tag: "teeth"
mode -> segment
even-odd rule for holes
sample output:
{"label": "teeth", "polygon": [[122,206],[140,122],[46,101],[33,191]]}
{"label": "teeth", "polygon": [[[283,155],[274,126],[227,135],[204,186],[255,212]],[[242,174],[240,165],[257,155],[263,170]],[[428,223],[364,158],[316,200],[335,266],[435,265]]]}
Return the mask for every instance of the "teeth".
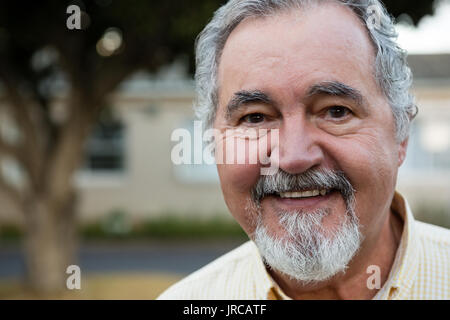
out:
{"label": "teeth", "polygon": [[311,191],[303,191],[302,193],[302,197],[311,197],[313,194],[313,192]]}
{"label": "teeth", "polygon": [[281,192],[280,195],[281,198],[300,198],[307,197],[318,196],[319,194],[323,196],[327,193],[327,190],[326,189],[316,190],[318,189],[314,190],[301,191],[293,192]]}

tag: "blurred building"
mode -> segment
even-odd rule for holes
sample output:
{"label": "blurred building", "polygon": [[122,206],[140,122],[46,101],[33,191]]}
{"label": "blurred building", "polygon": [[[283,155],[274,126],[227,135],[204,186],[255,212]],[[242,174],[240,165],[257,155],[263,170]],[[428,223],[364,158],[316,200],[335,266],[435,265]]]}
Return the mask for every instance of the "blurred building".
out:
{"label": "blurred building", "polygon": [[[187,76],[182,64],[176,64],[155,77],[145,74],[137,74],[122,85],[121,89],[110,98],[110,111],[97,127],[86,145],[86,154],[84,166],[76,175],[74,181],[80,192],[79,204],[80,218],[85,221],[96,220],[116,210],[121,210],[138,220],[169,213],[184,215],[229,215],[222,196],[215,166],[206,164],[188,165],[174,165],[171,159],[172,148],[178,143],[170,140],[173,131],[178,128],[186,128],[194,136],[194,125],[193,100],[195,95],[193,82]],[[445,208],[450,217],[450,55],[421,55],[408,57],[415,79],[414,90],[420,110],[412,130],[407,159],[399,174],[398,189],[405,194],[413,207],[418,210],[426,206]],[[8,220],[8,214],[0,206],[0,219]]]}
{"label": "blurred building", "polygon": [[[408,58],[414,77],[413,93],[415,94],[419,108],[419,113],[414,123],[410,137],[407,158],[399,173],[398,189],[406,195],[417,216],[422,219],[427,220],[426,213],[439,211],[442,216],[439,220],[450,227],[450,54],[442,54],[440,55],[412,55]],[[422,210],[428,208],[432,210]]]}
{"label": "blurred building", "polygon": [[109,212],[120,210],[132,214],[135,219],[146,218],[163,214],[226,215],[226,209],[221,193],[215,166],[211,165],[174,165],[171,160],[171,151],[176,142],[171,141],[172,132],[178,128],[185,128],[193,133],[193,123],[194,119],[193,102],[195,95],[193,82],[185,77],[182,66],[175,65],[161,77],[153,78],[145,74],[138,74],[124,84],[119,92],[111,97],[112,121],[107,120],[103,126],[99,126],[86,147],[87,151],[85,166],[77,175],[75,181],[80,191],[80,213],[86,219],[95,219]]}

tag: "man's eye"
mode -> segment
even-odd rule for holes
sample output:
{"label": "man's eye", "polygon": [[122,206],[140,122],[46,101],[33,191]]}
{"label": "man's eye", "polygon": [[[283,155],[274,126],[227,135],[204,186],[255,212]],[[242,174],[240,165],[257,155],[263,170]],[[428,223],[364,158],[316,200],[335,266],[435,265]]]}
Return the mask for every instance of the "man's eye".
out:
{"label": "man's eye", "polygon": [[334,107],[330,107],[327,111],[327,115],[334,119],[338,119],[343,118],[347,116],[351,113],[351,110],[349,108],[342,106],[332,106]]}
{"label": "man's eye", "polygon": [[241,120],[243,122],[254,124],[263,122],[265,120],[265,116],[263,114],[259,113],[251,113],[253,114],[249,114],[243,117]]}

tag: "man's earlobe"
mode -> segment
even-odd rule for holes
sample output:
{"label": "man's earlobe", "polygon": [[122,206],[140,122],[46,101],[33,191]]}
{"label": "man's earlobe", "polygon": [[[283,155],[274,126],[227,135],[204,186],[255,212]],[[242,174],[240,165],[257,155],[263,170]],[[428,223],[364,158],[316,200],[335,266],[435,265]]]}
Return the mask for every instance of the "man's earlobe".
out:
{"label": "man's earlobe", "polygon": [[409,137],[405,139],[399,144],[398,159],[398,167],[400,167],[403,163],[406,157],[407,149],[408,145]]}

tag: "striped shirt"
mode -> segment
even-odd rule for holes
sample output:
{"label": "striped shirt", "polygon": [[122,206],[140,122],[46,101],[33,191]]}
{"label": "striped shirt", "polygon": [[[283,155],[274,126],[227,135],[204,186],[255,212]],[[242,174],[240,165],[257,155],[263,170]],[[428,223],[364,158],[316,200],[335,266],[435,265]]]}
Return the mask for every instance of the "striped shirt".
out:
{"label": "striped shirt", "polygon": [[[403,230],[400,242],[393,265],[387,279],[382,287],[373,298],[378,300],[412,299],[450,299],[450,230],[414,220],[412,213],[406,201],[400,194],[396,192],[391,206],[392,210],[400,214],[404,222]],[[286,300],[290,299],[275,282],[267,271],[257,248],[251,240],[238,247],[173,285],[157,298],[179,300],[222,299],[226,300],[243,299],[258,300],[262,299],[277,300]]]}

